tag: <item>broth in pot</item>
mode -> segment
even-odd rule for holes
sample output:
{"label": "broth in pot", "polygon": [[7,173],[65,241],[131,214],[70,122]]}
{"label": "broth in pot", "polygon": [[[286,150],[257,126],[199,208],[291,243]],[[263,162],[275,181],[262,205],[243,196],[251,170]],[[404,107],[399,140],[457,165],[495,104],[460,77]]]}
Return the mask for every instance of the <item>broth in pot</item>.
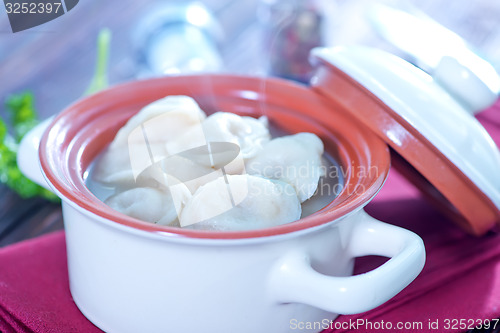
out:
{"label": "broth in pot", "polygon": [[169,96],[146,106],[123,126],[107,149],[94,161],[86,177],[86,185],[95,196],[115,210],[135,218],[152,223],[191,229],[226,231],[238,231],[264,228],[291,222],[313,214],[325,207],[340,193],[343,187],[344,176],[338,163],[324,151],[322,140],[313,133],[288,134],[266,118],[242,117],[232,113],[217,112],[207,117],[192,98],[184,96]]}

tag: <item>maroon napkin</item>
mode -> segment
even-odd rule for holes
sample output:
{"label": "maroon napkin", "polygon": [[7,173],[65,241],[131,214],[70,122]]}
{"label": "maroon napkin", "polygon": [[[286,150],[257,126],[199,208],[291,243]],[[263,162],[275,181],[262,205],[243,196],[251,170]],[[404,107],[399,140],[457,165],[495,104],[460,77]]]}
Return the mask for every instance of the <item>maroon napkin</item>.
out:
{"label": "maroon napkin", "polygon": [[[481,323],[483,319],[492,319],[500,317],[500,235],[493,232],[481,238],[469,236],[433,209],[407,181],[392,169],[387,184],[367,208],[371,215],[383,221],[404,227],[418,233],[424,240],[427,253],[427,261],[423,271],[412,284],[391,300],[376,309],[359,315],[342,316],[323,332],[382,332],[386,331],[441,332],[465,331]],[[71,298],[68,283],[64,232],[57,233],[16,244],[0,250],[0,331],[5,333],[16,332],[101,332],[81,314]],[[497,143],[500,144],[500,102],[496,107],[484,112],[478,117]],[[356,273],[367,271],[384,262],[380,258],[369,257],[356,260]],[[323,321],[320,327],[325,328]],[[397,325],[403,325],[401,330]]]}
{"label": "maroon napkin", "polygon": [[65,239],[64,232],[60,231],[39,238],[18,243],[0,250],[0,332],[6,333],[17,332],[52,332],[56,333],[73,332],[102,332],[84,317],[73,302],[69,289],[67,269]]}

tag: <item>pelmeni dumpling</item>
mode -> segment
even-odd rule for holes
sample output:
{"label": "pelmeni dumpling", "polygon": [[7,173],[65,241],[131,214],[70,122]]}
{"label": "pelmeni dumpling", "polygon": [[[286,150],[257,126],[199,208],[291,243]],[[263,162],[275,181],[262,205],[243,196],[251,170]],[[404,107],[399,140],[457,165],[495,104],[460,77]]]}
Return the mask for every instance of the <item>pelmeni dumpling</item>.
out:
{"label": "pelmeni dumpling", "polygon": [[146,187],[169,186],[167,178],[174,178],[181,183],[193,194],[198,188],[198,187],[223,175],[223,171],[219,169],[211,167],[205,163],[198,163],[199,161],[195,159],[187,158],[182,154],[168,156],[151,166],[142,171],[137,177],[133,186]]}
{"label": "pelmeni dumpling", "polygon": [[266,117],[262,117],[258,119],[246,116],[242,117],[232,113],[224,112],[217,112],[207,118],[203,123],[204,132],[209,142],[231,142],[237,144],[240,148],[241,155],[245,160],[255,156],[261,151],[263,147],[271,138],[268,127],[268,122]]}
{"label": "pelmeni dumpling", "polygon": [[137,114],[130,119],[125,126],[121,128],[108,148],[96,164],[94,175],[95,180],[110,186],[125,187],[132,187],[138,175],[151,165],[165,158],[168,154],[165,148],[165,143],[194,128],[198,128],[206,116],[193,99],[186,96],[168,96],[146,106]]}
{"label": "pelmeni dumpling", "polygon": [[[119,146],[112,149],[109,147],[99,158],[96,162],[93,175],[93,179],[109,186],[121,188],[129,188],[135,186],[137,181],[137,176],[152,164],[154,160],[151,160],[148,149],[145,145],[137,144],[132,144],[128,146]],[[160,160],[167,154],[161,150],[165,147],[157,143],[148,146],[150,150],[155,158]],[[131,159],[134,161],[135,168],[132,167]],[[137,170],[134,174],[134,169]],[[133,159],[129,156],[135,157]]]}
{"label": "pelmeni dumpling", "polygon": [[240,175],[227,175],[226,178],[221,177],[200,187],[184,208],[179,219],[181,226],[193,229],[227,231],[236,231],[257,229],[270,227],[296,221],[301,217],[301,206],[295,191],[292,186],[284,182],[266,179],[258,176]]}
{"label": "pelmeni dumpling", "polygon": [[271,179],[281,180],[293,186],[296,191],[301,203],[310,198],[315,192],[317,188],[319,180],[323,172],[321,159],[324,149],[322,141],[315,135],[311,133],[298,133],[298,134],[276,138],[270,141],[258,155],[246,163],[246,173],[253,175],[259,175]]}
{"label": "pelmeni dumpling", "polygon": [[105,203],[114,209],[129,216],[148,222],[164,225],[178,226],[178,218],[187,202],[191,199],[191,194],[184,184],[177,182],[173,182],[167,187],[160,187],[156,188],[148,187],[138,187],[121,192],[119,192],[105,200]]}
{"label": "pelmeni dumpling", "polygon": [[193,127],[197,126],[206,118],[206,114],[201,110],[196,102],[191,97],[185,96],[168,96],[164,98],[147,105],[128,121],[118,132],[110,146],[115,147],[119,145],[124,145],[136,143],[143,144],[145,133],[150,144],[158,142],[164,143],[173,140],[188,131]]}
{"label": "pelmeni dumpling", "polygon": [[166,147],[169,154],[175,154],[193,148],[205,145],[209,142],[229,142],[238,145],[240,149],[240,157],[233,160],[227,167],[228,173],[239,173],[243,171],[244,167],[244,160],[254,157],[270,139],[270,134],[268,129],[267,118],[263,117],[257,119],[250,117],[242,117],[233,113],[223,112],[217,112],[207,118],[200,124],[200,128],[194,128],[174,140],[167,142]]}

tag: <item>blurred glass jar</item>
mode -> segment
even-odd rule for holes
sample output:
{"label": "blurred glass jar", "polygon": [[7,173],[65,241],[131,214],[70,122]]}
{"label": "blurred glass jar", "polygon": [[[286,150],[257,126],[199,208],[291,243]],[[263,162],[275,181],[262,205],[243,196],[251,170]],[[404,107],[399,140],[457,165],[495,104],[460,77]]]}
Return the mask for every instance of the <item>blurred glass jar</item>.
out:
{"label": "blurred glass jar", "polygon": [[163,3],[150,8],[138,23],[132,36],[138,67],[138,77],[146,77],[192,73],[197,72],[217,72],[222,70],[223,62],[217,46],[223,39],[222,28],[207,8],[199,2],[192,3]]}
{"label": "blurred glass jar", "polygon": [[308,60],[310,50],[315,47],[323,45],[323,22],[325,18],[323,14],[323,3],[319,0],[261,0],[258,16],[262,25],[263,41],[263,46],[268,58],[268,66],[267,70],[270,75],[278,76],[303,82],[308,82],[311,76],[312,69]]}

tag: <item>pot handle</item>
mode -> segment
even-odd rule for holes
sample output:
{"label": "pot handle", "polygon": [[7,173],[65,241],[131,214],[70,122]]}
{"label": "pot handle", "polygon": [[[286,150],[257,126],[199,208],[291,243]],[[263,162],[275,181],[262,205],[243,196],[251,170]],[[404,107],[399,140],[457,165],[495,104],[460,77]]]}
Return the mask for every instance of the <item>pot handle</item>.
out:
{"label": "pot handle", "polygon": [[52,191],[44,177],[40,166],[38,153],[41,137],[52,121],[54,117],[50,117],[39,124],[29,131],[22,139],[18,149],[17,158],[17,164],[22,173],[31,180],[43,187],[51,191]]}
{"label": "pot handle", "polygon": [[397,294],[415,279],[423,268],[425,261],[425,250],[423,242],[420,237],[408,230],[381,222],[373,218],[362,210],[353,216],[354,228],[346,251],[353,257],[369,255],[380,255],[392,258],[379,267],[367,273],[346,277],[337,277],[324,275],[312,269],[307,253],[297,251],[287,255],[277,264],[271,274],[270,285],[270,290],[275,300],[281,303],[304,303],[336,314],[353,314],[368,311],[384,303]]}

